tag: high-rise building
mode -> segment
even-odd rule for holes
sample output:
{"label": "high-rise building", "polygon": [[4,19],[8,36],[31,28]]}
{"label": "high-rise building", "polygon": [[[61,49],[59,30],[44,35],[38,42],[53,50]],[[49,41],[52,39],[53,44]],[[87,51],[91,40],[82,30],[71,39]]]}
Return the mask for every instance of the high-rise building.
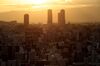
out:
{"label": "high-rise building", "polygon": [[61,24],[61,13],[59,11],[58,16],[58,24]]}
{"label": "high-rise building", "polygon": [[48,11],[48,24],[52,24],[52,10],[50,8]]}
{"label": "high-rise building", "polygon": [[62,25],[65,24],[66,20],[65,22],[65,10],[62,9],[60,12],[59,14],[58,12],[58,24]]}
{"label": "high-rise building", "polygon": [[61,10],[61,18],[62,24],[65,24],[65,10]]}
{"label": "high-rise building", "polygon": [[30,15],[26,14],[24,16],[24,24],[26,28],[29,24],[29,16]]}

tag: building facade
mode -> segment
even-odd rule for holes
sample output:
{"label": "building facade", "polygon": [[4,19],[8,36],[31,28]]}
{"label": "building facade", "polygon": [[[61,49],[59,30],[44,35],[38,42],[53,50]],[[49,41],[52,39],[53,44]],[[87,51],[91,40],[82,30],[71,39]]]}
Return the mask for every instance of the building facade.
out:
{"label": "building facade", "polygon": [[52,18],[52,10],[50,8],[48,11],[48,24],[52,24],[53,19]]}

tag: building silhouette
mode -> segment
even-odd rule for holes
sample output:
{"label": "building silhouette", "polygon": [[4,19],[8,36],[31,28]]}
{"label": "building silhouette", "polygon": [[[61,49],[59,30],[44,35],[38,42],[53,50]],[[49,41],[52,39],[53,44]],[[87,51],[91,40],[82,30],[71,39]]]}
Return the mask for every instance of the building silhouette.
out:
{"label": "building silhouette", "polygon": [[48,11],[48,20],[47,24],[52,24],[52,20],[53,22],[52,17],[52,10],[50,8]]}
{"label": "building silhouette", "polygon": [[65,10],[62,9],[58,14],[58,23],[59,25],[63,25],[66,24],[65,17]]}
{"label": "building silhouette", "polygon": [[29,24],[29,16],[30,15],[26,14],[24,16],[24,25],[26,28]]}
{"label": "building silhouette", "polygon": [[61,13],[58,13],[58,24],[62,23],[61,22]]}
{"label": "building silhouette", "polygon": [[26,51],[25,49],[26,52],[27,50],[26,55],[25,61],[28,62],[29,58],[29,52],[31,49],[32,43],[33,45],[33,39],[32,41],[33,37],[32,31],[34,31],[30,28],[29,23],[29,14],[25,14],[24,17],[24,26],[25,38],[25,47]]}

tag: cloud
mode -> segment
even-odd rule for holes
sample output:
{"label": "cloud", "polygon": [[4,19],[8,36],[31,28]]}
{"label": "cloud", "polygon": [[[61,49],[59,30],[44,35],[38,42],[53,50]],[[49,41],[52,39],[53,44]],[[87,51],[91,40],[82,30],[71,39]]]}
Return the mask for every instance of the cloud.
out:
{"label": "cloud", "polygon": [[85,4],[100,4],[100,0],[72,0],[72,3]]}
{"label": "cloud", "polygon": [[[61,3],[65,4],[67,3],[68,4],[100,4],[100,0],[47,0],[48,2],[48,4],[53,4],[57,3],[58,4],[63,4]],[[25,1],[23,0],[0,0],[0,4],[19,4]],[[26,1],[28,0],[24,0]]]}

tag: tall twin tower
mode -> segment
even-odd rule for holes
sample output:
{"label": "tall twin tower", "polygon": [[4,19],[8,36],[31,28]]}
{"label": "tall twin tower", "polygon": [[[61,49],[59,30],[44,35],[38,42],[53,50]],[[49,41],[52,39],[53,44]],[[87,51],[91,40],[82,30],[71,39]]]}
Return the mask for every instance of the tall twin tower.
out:
{"label": "tall twin tower", "polygon": [[[64,25],[66,23],[65,16],[65,10],[62,9],[58,14],[58,24],[60,25]],[[53,23],[53,19],[52,10],[50,8],[48,11],[48,24],[52,24]]]}
{"label": "tall twin tower", "polygon": [[[58,24],[60,25],[64,25],[66,23],[65,16],[65,10],[62,9],[58,14]],[[51,25],[52,23],[53,25],[53,17],[52,10],[50,8],[48,11],[48,19],[47,24]],[[27,26],[29,25],[29,16],[30,15],[26,14],[24,16],[24,25]]]}

